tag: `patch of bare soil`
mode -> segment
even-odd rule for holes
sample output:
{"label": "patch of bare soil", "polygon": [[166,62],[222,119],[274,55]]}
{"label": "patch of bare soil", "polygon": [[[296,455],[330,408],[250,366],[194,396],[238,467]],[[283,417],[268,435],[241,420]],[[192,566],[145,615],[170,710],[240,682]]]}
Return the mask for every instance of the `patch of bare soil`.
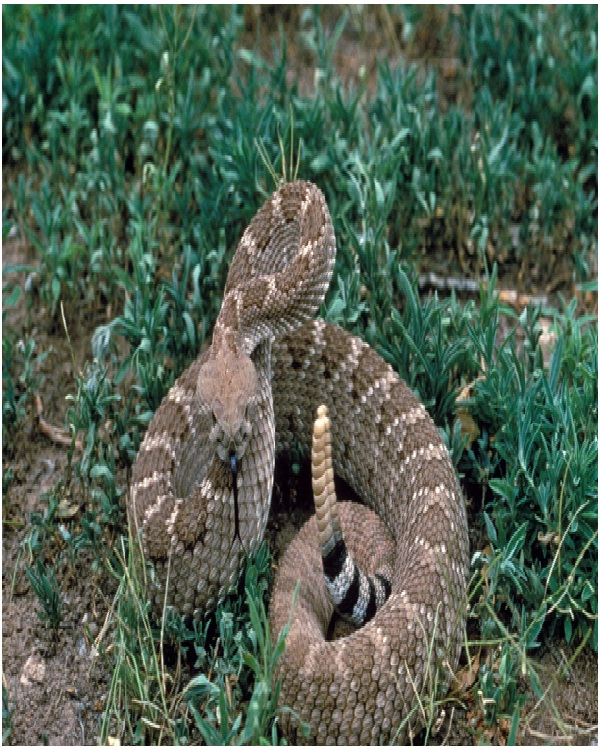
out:
{"label": "patch of bare soil", "polygon": [[[544,699],[540,702],[530,694],[524,708],[524,729],[520,737],[522,744],[543,745],[552,744],[589,745],[598,743],[598,658],[589,647],[584,649],[572,666],[568,666],[573,656],[573,649],[557,638],[543,646],[537,666],[541,677],[544,691]],[[557,680],[558,673],[565,675]]]}
{"label": "patch of bare soil", "polygon": [[[54,442],[42,431],[35,402],[31,397],[26,405],[26,415],[15,431],[7,434],[3,447],[2,558],[2,664],[3,686],[7,693],[9,717],[3,719],[3,732],[10,728],[9,743],[26,745],[55,744],[81,745],[97,743],[110,672],[93,648],[117,584],[104,573],[94,572],[94,555],[89,549],[72,556],[59,554],[66,546],[54,523],[46,527],[50,536],[44,545],[47,565],[60,560],[55,573],[61,592],[62,618],[57,634],[37,616],[43,607],[31,588],[25,569],[33,564],[32,513],[43,519],[49,504],[46,495],[54,491],[67,469],[67,447]],[[34,338],[37,352],[49,352],[36,375],[42,377],[38,391],[46,423],[60,429],[65,425],[66,394],[75,392],[75,381],[69,348],[63,331],[47,332],[47,317],[27,310],[27,302],[23,297],[15,308],[9,310],[5,321],[18,336]],[[76,368],[90,357],[90,331],[75,319],[70,331]],[[3,267],[31,262],[22,243],[10,241],[3,246]],[[73,530],[86,507],[84,498],[69,497],[70,511],[60,523],[66,531]],[[46,530],[38,524],[38,533],[45,534]],[[19,281],[23,289],[23,276]]]}
{"label": "patch of bare soil", "polygon": [[106,609],[104,595],[99,595],[105,583],[89,575],[91,561],[83,556],[72,568],[57,571],[57,578],[60,582],[63,617],[59,631],[56,635],[35,616],[40,604],[31,591],[21,562],[15,565],[19,555],[19,540],[14,537],[3,544],[2,650],[3,654],[3,684],[7,691],[10,711],[11,743],[26,745],[78,745],[97,744],[110,674],[104,664],[93,658],[93,637],[101,626]]}

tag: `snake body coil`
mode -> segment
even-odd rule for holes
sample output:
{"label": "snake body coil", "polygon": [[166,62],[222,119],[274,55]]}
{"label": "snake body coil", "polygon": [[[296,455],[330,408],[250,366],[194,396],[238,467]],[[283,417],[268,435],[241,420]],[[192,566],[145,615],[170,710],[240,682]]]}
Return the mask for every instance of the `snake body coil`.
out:
{"label": "snake body coil", "polygon": [[[314,518],[300,531],[281,561],[269,611],[274,638],[288,621],[293,593],[299,579],[301,587],[279,672],[282,682],[280,704],[294,710],[282,714],[282,727],[295,742],[367,744],[403,740],[408,724],[418,726],[417,695],[431,689],[438,672],[443,687],[457,664],[463,635],[468,567],[468,538],[465,506],[449,455],[435,425],[407,386],[368,345],[335,326],[312,319],[328,288],[335,257],[335,236],[323,195],[313,184],[300,182],[284,185],[262,207],[242,237],[230,269],[211,347],[179,378],[155,414],[134,465],[129,500],[130,522],[140,534],[146,557],[154,563],[154,577],[150,592],[155,611],[160,612],[165,602],[183,613],[198,616],[214,607],[236,581],[245,552],[254,550],[263,538],[270,505],[276,451],[287,451],[297,441],[309,448],[317,407],[325,402],[331,418],[333,468],[373,511],[353,504],[339,506],[340,523],[348,549],[362,570],[370,576],[383,568],[390,571],[391,595],[368,624],[345,638],[328,642],[326,635],[332,611],[324,580],[318,529]],[[233,496],[232,457],[237,464],[237,514]],[[297,717],[311,725],[308,738],[298,734]]]}

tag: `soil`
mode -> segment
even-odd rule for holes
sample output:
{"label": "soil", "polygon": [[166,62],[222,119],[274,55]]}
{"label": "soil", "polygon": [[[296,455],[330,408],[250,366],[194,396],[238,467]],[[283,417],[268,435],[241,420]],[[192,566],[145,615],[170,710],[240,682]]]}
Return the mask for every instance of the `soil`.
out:
{"label": "soil", "polygon": [[[43,433],[33,398],[27,405],[27,414],[3,446],[2,621],[2,670],[9,705],[3,708],[3,732],[10,727],[9,744],[87,745],[97,744],[111,675],[110,660],[98,655],[93,643],[101,632],[118,584],[89,548],[73,559],[63,554],[56,575],[60,585],[63,618],[56,633],[36,615],[40,607],[24,569],[33,562],[27,543],[32,531],[32,513],[43,515],[49,506],[45,494],[54,490],[67,469],[68,449]],[[527,690],[518,738],[519,744],[598,744],[598,656],[587,646],[559,680],[556,674],[569,663],[573,652],[560,640],[545,643],[535,656],[546,694],[541,704]],[[367,14],[364,29],[353,16],[334,59],[346,81],[367,79],[370,88],[376,75],[375,52],[387,54],[391,64],[402,55],[438,67],[443,100],[455,101],[469,94],[456,85],[455,43],[448,20],[452,10],[428,10],[429,32],[423,27],[409,48],[402,44],[402,30],[384,9]],[[65,310],[71,343],[70,347],[63,331],[33,295],[30,310],[24,296],[3,320],[19,337],[35,339],[37,353],[50,352],[36,374],[42,376],[38,390],[46,422],[59,427],[65,424],[66,396],[75,392],[75,375],[91,357],[91,334],[97,324],[107,322],[96,313],[92,320],[74,310]],[[245,40],[253,40],[260,22],[265,55],[271,53],[271,35],[281,19],[287,34],[291,77],[296,69],[302,71],[300,90],[311,91],[314,84],[314,61],[296,42],[300,10],[291,5],[285,12],[247,6]],[[492,733],[483,727],[481,711],[464,695],[445,706],[445,716],[428,742],[435,744],[471,744],[483,738],[491,744],[505,744],[509,728],[501,723]],[[295,502],[295,495],[303,495],[303,479],[292,485],[293,497],[278,500],[270,519],[268,533],[275,560],[309,514],[307,501]],[[29,249],[17,238],[3,243],[2,266],[35,262]],[[86,497],[65,497],[63,527],[67,531],[85,509]],[[66,546],[53,524],[53,539],[45,546],[58,552]],[[331,24],[337,19],[334,11],[325,11],[325,21]],[[125,488],[128,478],[123,471],[116,480]]]}
{"label": "soil", "polygon": [[[25,571],[34,562],[26,542],[32,531],[32,514],[43,516],[49,505],[45,495],[55,489],[67,470],[67,447],[55,443],[41,431],[35,403],[31,400],[26,407],[28,413],[3,446],[3,486],[8,470],[12,473],[7,492],[3,492],[2,577],[2,622],[3,684],[7,691],[12,731],[8,742],[25,745],[54,744],[82,745],[97,743],[110,672],[98,658],[92,660],[93,642],[103,624],[116,584],[105,572],[94,572],[94,554],[86,549],[73,561],[62,554],[56,575],[61,591],[62,621],[56,634],[36,615],[40,607]],[[16,307],[8,310],[4,323],[19,336],[31,338],[36,341],[36,353],[49,352],[37,375],[42,376],[38,391],[43,407],[43,417],[50,425],[65,425],[66,395],[75,393],[75,376],[69,347],[63,332],[49,329],[48,314],[40,308],[29,313],[24,296]],[[91,358],[90,327],[67,312],[75,366],[78,370]],[[3,266],[33,263],[26,246],[16,239],[3,244]],[[84,498],[70,497],[61,524],[66,530],[85,504]],[[45,546],[57,553],[67,545],[55,531],[53,537]],[[24,287],[24,273],[18,282]]]}

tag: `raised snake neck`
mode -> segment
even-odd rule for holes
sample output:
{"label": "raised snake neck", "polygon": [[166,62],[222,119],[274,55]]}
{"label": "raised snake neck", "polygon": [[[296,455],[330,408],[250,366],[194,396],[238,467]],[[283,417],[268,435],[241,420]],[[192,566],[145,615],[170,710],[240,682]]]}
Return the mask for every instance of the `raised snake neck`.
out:
{"label": "raised snake neck", "polygon": [[[282,681],[280,700],[312,727],[308,739],[298,735],[295,715],[285,712],[280,716],[285,731],[296,741],[359,743],[403,741],[406,720],[417,703],[416,695],[430,686],[437,669],[443,686],[457,663],[464,626],[468,561],[468,539],[465,507],[448,452],[436,427],[411,391],[369,346],[335,326],[310,320],[324,296],[332,272],[335,238],[323,195],[311,183],[292,183],[281,188],[261,209],[242,238],[228,276],[223,307],[215,328],[212,346],[177,381],[155,415],[134,465],[129,505],[133,528],[140,531],[146,557],[153,562],[154,578],[150,593],[155,611],[160,612],[165,602],[184,613],[199,615],[213,608],[237,579],[244,554],[236,539],[231,469],[221,454],[229,448],[240,452],[238,480],[240,536],[247,551],[254,550],[263,537],[270,504],[275,451],[288,449],[297,441],[309,447],[316,408],[325,402],[332,420],[334,469],[376,513],[380,520],[361,509],[339,510],[349,549],[368,573],[383,546],[393,555],[390,598],[367,625],[343,640],[328,642],[325,635],[332,608],[325,591],[316,527],[300,533],[282,560],[269,612],[274,637],[288,620],[293,591],[300,576],[301,588],[279,673]],[[240,357],[241,405],[231,398],[236,377],[231,358]]]}

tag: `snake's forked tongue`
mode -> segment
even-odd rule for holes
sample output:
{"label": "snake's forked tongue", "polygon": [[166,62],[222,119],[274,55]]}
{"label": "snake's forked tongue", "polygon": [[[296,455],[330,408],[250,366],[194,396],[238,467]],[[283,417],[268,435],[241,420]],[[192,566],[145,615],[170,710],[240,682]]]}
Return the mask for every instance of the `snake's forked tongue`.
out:
{"label": "snake's forked tongue", "polygon": [[239,518],[238,495],[238,488],[237,479],[238,467],[236,453],[230,452],[230,463],[232,475],[233,492],[234,502],[234,522],[235,530],[230,549],[233,545],[237,537],[242,548],[244,548],[243,542],[242,542],[239,530]]}

